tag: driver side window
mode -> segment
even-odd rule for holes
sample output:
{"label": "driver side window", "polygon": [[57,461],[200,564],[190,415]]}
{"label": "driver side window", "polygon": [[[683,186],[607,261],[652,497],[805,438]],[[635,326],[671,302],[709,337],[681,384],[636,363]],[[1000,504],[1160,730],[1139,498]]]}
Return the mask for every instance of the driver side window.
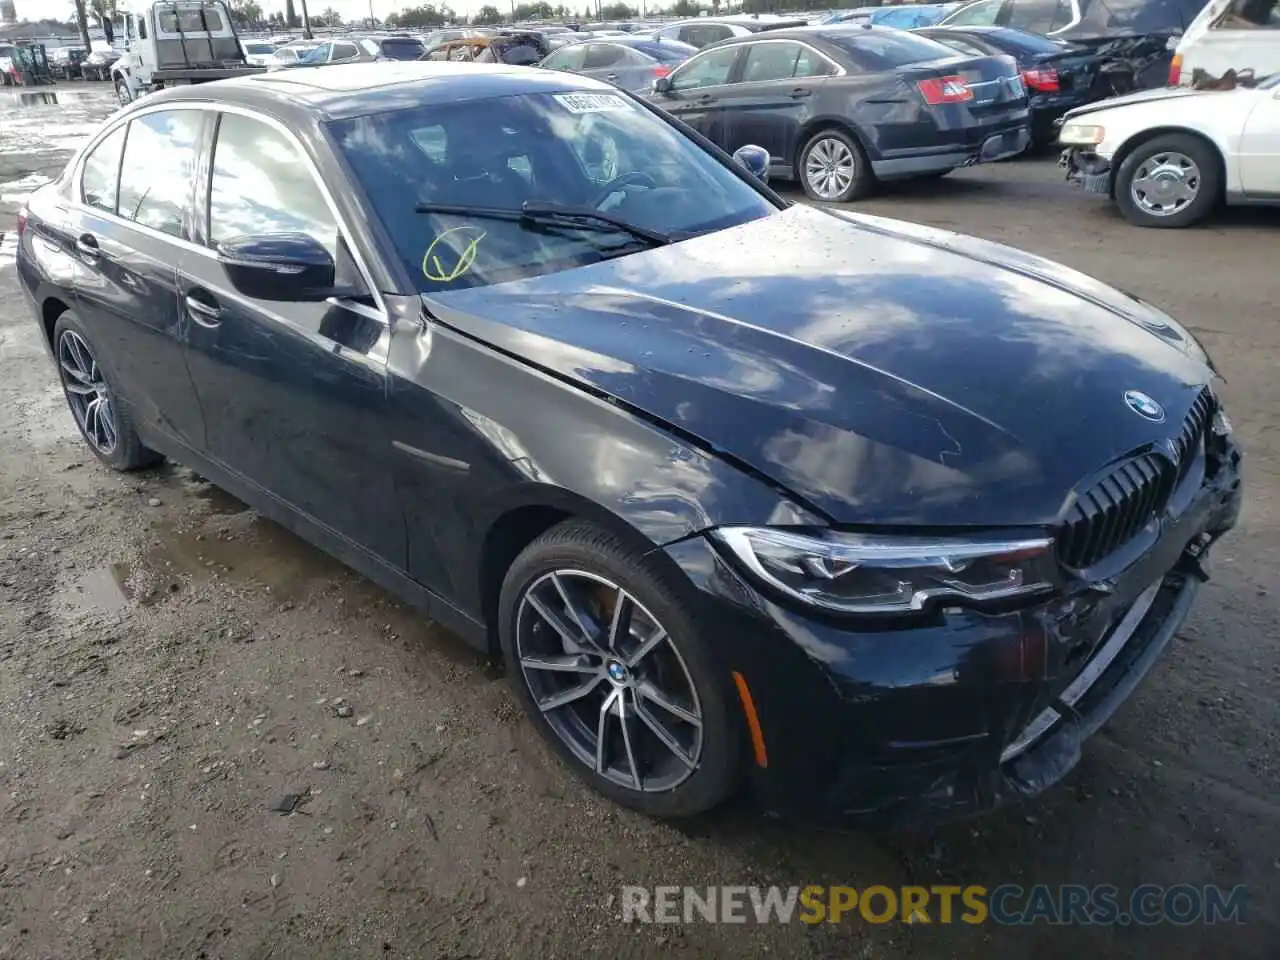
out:
{"label": "driver side window", "polygon": [[740,48],[736,46],[715,49],[695,56],[673,74],[671,80],[672,90],[686,90],[727,84]]}
{"label": "driver side window", "polygon": [[995,25],[1007,0],[981,0],[963,8],[945,20],[945,25],[982,26],[988,26]]}

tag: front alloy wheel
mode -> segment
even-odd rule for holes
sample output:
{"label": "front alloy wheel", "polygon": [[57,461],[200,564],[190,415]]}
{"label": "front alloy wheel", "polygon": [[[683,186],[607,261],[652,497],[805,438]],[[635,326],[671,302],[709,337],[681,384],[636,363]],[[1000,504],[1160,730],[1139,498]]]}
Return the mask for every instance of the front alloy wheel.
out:
{"label": "front alloy wheel", "polygon": [[741,760],[743,720],[729,709],[734,702],[726,671],[717,667],[698,625],[678,597],[682,591],[655,560],[594,524],[573,520],[552,528],[524,549],[506,574],[499,602],[499,634],[508,673],[529,716],[547,741],[581,778],[614,801],[656,817],[679,817],[702,813],[722,801],[736,785]]}
{"label": "front alloy wheel", "polygon": [[702,715],[694,683],[667,631],[647,609],[621,587],[602,576],[579,570],[562,569],[545,574],[525,589],[516,618],[516,641],[522,675],[549,726],[579,761],[593,768],[596,774],[624,787],[642,792],[668,790],[682,783],[696,768],[702,749]]}

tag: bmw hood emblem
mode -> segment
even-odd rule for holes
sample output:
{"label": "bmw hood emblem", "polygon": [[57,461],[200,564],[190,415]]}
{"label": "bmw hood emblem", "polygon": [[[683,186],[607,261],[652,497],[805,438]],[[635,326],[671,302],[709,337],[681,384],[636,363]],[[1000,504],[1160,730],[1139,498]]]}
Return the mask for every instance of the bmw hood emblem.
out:
{"label": "bmw hood emblem", "polygon": [[1150,396],[1137,390],[1129,390],[1124,393],[1124,402],[1131,410],[1143,418],[1153,422],[1162,422],[1165,418],[1164,408]]}

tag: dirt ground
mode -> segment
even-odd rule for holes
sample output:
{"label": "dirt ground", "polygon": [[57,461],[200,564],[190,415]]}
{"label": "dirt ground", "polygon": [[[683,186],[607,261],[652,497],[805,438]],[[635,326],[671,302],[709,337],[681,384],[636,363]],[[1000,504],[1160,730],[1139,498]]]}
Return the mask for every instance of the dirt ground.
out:
{"label": "dirt ground", "polygon": [[[497,671],[383,592],[175,465],[125,478],[101,468],[80,443],[14,278],[11,236],[0,241],[0,958],[450,958],[644,956],[849,958],[1280,957],[1280,653],[1277,649],[1280,571],[1280,376],[1280,213],[1229,212],[1201,230],[1139,231],[1065,184],[1049,157],[970,169],[929,185],[896,189],[860,208],[1007,241],[1082,269],[1169,310],[1203,339],[1227,380],[1222,390],[1247,453],[1247,503],[1239,529],[1218,547],[1213,576],[1184,630],[1135,696],[1088,746],[1078,770],[1037,802],[984,819],[911,835],[837,831],[768,819],[744,805],[684,827],[655,824],[590,795],[537,741]],[[621,885],[1113,883],[1123,891],[1141,883],[1247,885],[1246,924],[1137,927],[910,925],[627,925],[619,917]],[[22,193],[57,170],[78,139],[112,108],[100,86],[55,104],[0,100],[0,231],[9,232]],[[310,792],[293,816],[268,810],[281,795]]]}

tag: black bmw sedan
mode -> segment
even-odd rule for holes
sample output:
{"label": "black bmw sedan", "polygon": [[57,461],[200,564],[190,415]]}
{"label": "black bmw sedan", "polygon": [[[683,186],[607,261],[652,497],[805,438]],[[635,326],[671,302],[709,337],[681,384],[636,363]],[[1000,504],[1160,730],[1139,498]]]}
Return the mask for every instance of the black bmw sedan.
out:
{"label": "black bmw sedan", "polygon": [[749,782],[766,807],[921,818],[977,811],[1034,794],[1056,781],[1155,661],[1189,610],[1213,542],[1236,521],[1241,457],[1213,388],[1214,368],[1191,334],[1157,309],[1068,269],[999,245],[905,223],[785,203],[728,156],[658,110],[598,81],[547,71],[466,64],[405,63],[290,71],[158,93],[114,115],[53,183],[32,196],[20,222],[19,276],[88,449],[115,470],[179,460],[503,659],[530,720],[564,761],[605,796],[658,817],[704,812]]}
{"label": "black bmw sedan", "polygon": [[769,150],[771,174],[798,181],[811,199],[845,203],[869,194],[878,181],[943,175],[959,167],[1021,154],[1030,141],[1028,99],[1015,62],[1007,56],[970,55],[916,34],[864,25],[835,25],[755,33],[713,44],[654,82],[651,100],[730,152],[751,143]]}

